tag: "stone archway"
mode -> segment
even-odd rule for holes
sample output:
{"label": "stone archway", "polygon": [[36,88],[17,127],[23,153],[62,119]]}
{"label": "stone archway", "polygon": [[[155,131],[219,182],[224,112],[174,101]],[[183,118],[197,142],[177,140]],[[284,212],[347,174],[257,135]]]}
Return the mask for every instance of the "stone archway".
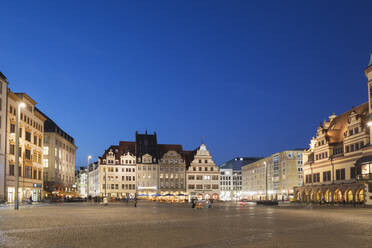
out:
{"label": "stone archway", "polygon": [[353,203],[354,195],[354,194],[352,190],[350,189],[346,189],[348,190],[345,190],[344,194],[344,198],[345,202],[351,203],[352,201]]}
{"label": "stone archway", "polygon": [[363,203],[365,201],[365,197],[364,193],[365,193],[364,189],[361,189],[357,191],[356,196],[356,198],[355,196],[357,202],[359,203]]}
{"label": "stone archway", "polygon": [[342,194],[341,190],[337,188],[334,192],[333,196],[333,200],[334,202],[338,202],[339,203],[343,201]]}
{"label": "stone archway", "polygon": [[321,191],[319,188],[316,192],[316,199],[315,200],[319,202],[322,201],[322,197],[323,199],[322,195],[323,196]]}
{"label": "stone archway", "polygon": [[325,202],[330,203],[333,201],[332,192],[330,189],[327,189],[324,194],[324,196]]}

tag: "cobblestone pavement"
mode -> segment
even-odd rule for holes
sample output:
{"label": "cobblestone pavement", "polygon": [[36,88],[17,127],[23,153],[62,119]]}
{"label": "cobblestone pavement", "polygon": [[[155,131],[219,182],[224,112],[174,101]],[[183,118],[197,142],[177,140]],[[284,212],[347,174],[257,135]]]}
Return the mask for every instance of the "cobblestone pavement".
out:
{"label": "cobblestone pavement", "polygon": [[136,209],[131,203],[114,203],[107,206],[85,203],[70,203],[54,205],[48,205],[31,208],[22,208],[18,211],[7,209],[0,209],[0,247],[45,247],[49,248],[82,247],[175,247],[198,248],[206,247],[210,248],[219,247],[372,247],[372,209],[329,209],[325,208],[307,209],[276,208],[250,205],[242,206],[231,204],[216,203],[213,208],[193,209],[188,204],[182,205],[163,204],[140,201]]}

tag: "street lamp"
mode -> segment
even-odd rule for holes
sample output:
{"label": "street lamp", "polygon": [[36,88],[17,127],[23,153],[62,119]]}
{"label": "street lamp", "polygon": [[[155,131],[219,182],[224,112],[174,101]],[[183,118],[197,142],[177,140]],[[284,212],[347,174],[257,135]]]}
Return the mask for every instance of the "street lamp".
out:
{"label": "street lamp", "polygon": [[19,130],[20,112],[21,108],[23,108],[26,106],[25,103],[21,102],[18,102],[17,105],[16,121],[15,134],[15,200],[14,209],[17,210],[19,209],[19,196],[18,192],[19,184],[19,140]]}

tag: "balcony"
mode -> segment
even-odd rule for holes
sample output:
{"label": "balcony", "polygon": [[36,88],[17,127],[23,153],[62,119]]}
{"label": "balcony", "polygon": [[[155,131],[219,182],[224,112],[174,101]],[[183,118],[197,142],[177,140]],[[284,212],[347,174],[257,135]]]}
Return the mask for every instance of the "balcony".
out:
{"label": "balcony", "polygon": [[372,173],[368,173],[370,174],[365,174],[357,175],[356,179],[359,181],[372,181]]}

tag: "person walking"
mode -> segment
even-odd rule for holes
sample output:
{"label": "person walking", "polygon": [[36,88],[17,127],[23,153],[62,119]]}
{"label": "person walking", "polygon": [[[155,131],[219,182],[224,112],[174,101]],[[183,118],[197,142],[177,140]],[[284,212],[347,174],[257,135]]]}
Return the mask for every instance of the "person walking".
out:
{"label": "person walking", "polygon": [[191,200],[192,204],[192,208],[195,208],[196,202],[195,204],[195,199],[194,198]]}
{"label": "person walking", "polygon": [[137,198],[135,198],[134,201],[134,207],[137,207]]}

